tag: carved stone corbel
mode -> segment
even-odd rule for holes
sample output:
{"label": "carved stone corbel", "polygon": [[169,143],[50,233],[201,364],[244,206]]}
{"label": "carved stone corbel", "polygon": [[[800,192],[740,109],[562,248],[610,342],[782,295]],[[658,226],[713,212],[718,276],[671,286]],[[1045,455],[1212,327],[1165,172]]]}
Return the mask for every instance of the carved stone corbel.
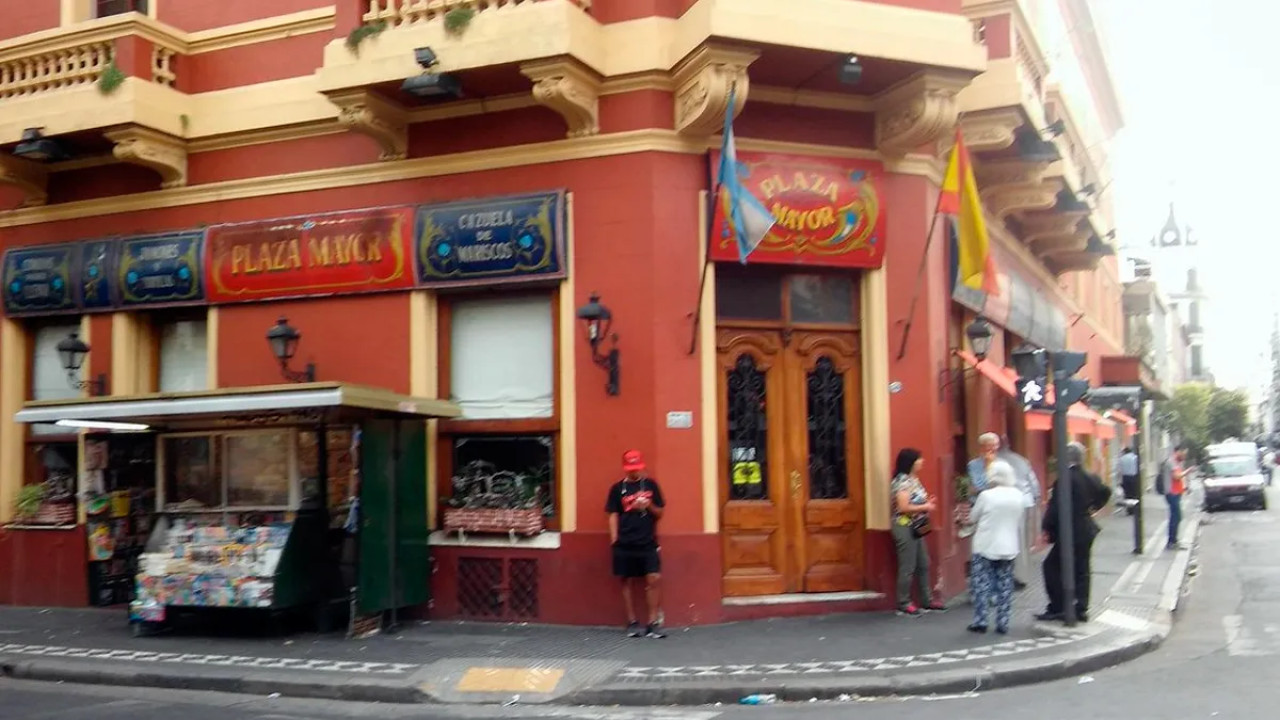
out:
{"label": "carved stone corbel", "polygon": [[187,185],[187,172],[188,162],[186,140],[142,127],[133,126],[105,133],[106,138],[114,143],[113,154],[120,161],[149,168],[161,175],[161,188],[181,187]]}
{"label": "carved stone corbel", "polygon": [[[748,66],[761,55],[758,51],[737,47],[705,43],[680,62],[673,73],[675,88],[675,127],[678,132],[695,136],[711,135],[721,131],[727,113],[738,114],[745,105],[749,91]],[[732,88],[734,97],[734,107],[729,108],[729,96]]]}
{"label": "carved stone corbel", "polygon": [[954,129],[959,113],[956,97],[958,92],[970,82],[971,74],[930,70],[919,73],[879,94],[873,102],[876,108],[875,137],[877,148],[886,155],[900,156],[943,138]]}
{"label": "carved stone corbel", "polygon": [[25,197],[19,207],[43,206],[47,201],[48,170],[43,166],[34,162],[5,154],[0,154],[0,183],[13,185],[23,192]]}
{"label": "carved stone corbel", "polygon": [[1019,110],[1000,110],[974,114],[965,113],[959,121],[967,147],[974,153],[992,152],[1006,149],[1013,146],[1016,139],[1016,132],[1025,122]]}
{"label": "carved stone corbel", "polygon": [[575,60],[568,58],[559,58],[551,60],[523,64],[520,72],[534,82],[533,97],[540,104],[553,110],[562,116],[568,128],[567,136],[571,139],[599,134],[598,103],[601,81],[598,75]]}
{"label": "carved stone corbel", "polygon": [[367,89],[359,89],[348,92],[327,93],[328,99],[339,108],[338,123],[348,130],[368,136],[375,141],[381,150],[379,160],[386,161],[403,159],[407,156],[408,136],[408,124],[405,110],[399,104]]}
{"label": "carved stone corbel", "polygon": [[980,163],[976,166],[976,174],[984,204],[1001,220],[1016,212],[1041,211],[1052,209],[1056,203],[1058,183],[1044,182],[1044,175],[1048,168],[1048,163],[1030,163],[1015,159]]}
{"label": "carved stone corbel", "polygon": [[1022,239],[1036,255],[1043,256],[1058,253],[1083,251],[1087,246],[1091,231],[1080,229],[1080,222],[1085,213],[1073,211],[1063,212],[1053,212],[1029,214],[1021,218]]}

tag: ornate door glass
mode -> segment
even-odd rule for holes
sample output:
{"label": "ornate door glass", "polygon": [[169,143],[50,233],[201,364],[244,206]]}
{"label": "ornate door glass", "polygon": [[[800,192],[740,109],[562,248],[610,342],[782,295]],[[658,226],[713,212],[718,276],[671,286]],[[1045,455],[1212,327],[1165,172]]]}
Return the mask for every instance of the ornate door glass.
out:
{"label": "ornate door glass", "polygon": [[767,474],[768,468],[767,446],[768,436],[766,399],[766,375],[758,367],[754,358],[745,353],[738,357],[733,368],[727,372],[727,424],[729,444],[729,499],[734,500],[760,500],[768,498]]}
{"label": "ornate door glass", "polygon": [[813,370],[807,373],[807,413],[810,499],[843,499],[848,497],[844,376],[837,371],[831,359],[825,356],[818,359]]}

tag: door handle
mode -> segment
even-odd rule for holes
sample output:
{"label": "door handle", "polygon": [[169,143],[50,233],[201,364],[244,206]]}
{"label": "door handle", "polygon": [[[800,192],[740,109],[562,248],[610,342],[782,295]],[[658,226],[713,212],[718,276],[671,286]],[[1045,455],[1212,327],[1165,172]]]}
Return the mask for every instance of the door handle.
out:
{"label": "door handle", "polygon": [[798,499],[800,495],[802,480],[800,472],[794,469],[790,474],[790,481],[792,497]]}

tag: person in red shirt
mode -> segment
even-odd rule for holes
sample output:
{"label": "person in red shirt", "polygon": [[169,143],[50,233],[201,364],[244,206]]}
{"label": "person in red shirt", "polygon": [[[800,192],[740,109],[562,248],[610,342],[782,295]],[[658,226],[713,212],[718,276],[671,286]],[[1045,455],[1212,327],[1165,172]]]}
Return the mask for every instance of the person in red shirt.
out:
{"label": "person in red shirt", "polygon": [[[632,637],[666,638],[661,626],[661,565],[656,527],[665,510],[665,503],[659,484],[645,473],[646,467],[642,454],[636,449],[623,454],[624,478],[611,486],[605,507],[609,520],[613,573],[621,579],[625,607],[628,617],[627,634]],[[642,579],[648,608],[648,625],[642,628],[638,621],[633,597]]]}

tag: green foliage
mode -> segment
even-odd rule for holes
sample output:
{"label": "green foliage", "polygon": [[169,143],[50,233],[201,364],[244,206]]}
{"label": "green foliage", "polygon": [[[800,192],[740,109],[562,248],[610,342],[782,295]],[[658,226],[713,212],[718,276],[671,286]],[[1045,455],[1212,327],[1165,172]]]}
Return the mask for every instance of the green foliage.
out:
{"label": "green foliage", "polygon": [[460,35],[466,30],[475,15],[475,10],[467,6],[460,6],[450,10],[444,15],[445,28],[448,33],[455,35]]}
{"label": "green foliage", "polygon": [[1210,401],[1213,396],[1214,387],[1201,383],[1188,383],[1176,388],[1172,398],[1158,409],[1166,414],[1168,427],[1175,437],[1175,441],[1185,443],[1193,458],[1202,458],[1204,447],[1210,443],[1208,429],[1208,410]]}
{"label": "green foliage", "polygon": [[362,24],[354,29],[349,33],[345,42],[346,47],[354,54],[359,55],[359,45],[366,39],[378,36],[387,28],[387,23],[381,20],[371,22]]}
{"label": "green foliage", "polygon": [[99,92],[104,95],[110,95],[122,85],[126,77],[122,70],[117,66],[113,58],[110,63],[105,67],[97,82]]}
{"label": "green foliage", "polygon": [[24,485],[20,490],[16,498],[15,507],[17,516],[21,518],[33,516],[38,512],[45,496],[45,488],[43,484]]}
{"label": "green foliage", "polygon": [[1210,442],[1221,442],[1230,438],[1244,439],[1246,435],[1249,402],[1246,393],[1238,390],[1231,391],[1214,387],[1206,412],[1206,428]]}
{"label": "green foliage", "polygon": [[967,474],[960,474],[954,478],[954,497],[956,502],[964,502],[968,500],[969,492],[971,488],[971,481]]}

